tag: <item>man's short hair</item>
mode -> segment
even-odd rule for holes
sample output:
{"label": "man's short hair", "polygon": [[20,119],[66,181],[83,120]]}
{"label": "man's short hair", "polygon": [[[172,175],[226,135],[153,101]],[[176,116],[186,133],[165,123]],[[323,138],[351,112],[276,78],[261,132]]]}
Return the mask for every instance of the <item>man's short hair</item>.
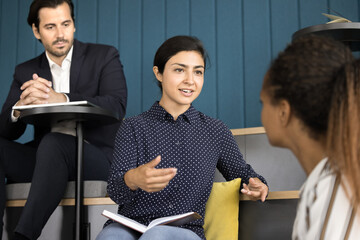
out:
{"label": "man's short hair", "polygon": [[39,10],[42,8],[55,8],[60,5],[64,3],[66,3],[69,5],[71,14],[72,20],[75,21],[74,14],[74,6],[72,0],[34,0],[31,5],[29,11],[27,21],[31,28],[33,23],[37,29],[38,27],[39,29]]}

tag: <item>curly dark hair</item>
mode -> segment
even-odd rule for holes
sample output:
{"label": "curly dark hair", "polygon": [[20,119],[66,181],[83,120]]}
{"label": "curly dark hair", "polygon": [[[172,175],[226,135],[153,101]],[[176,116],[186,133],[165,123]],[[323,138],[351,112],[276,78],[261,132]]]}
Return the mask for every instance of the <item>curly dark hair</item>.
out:
{"label": "curly dark hair", "polygon": [[269,91],[273,103],[284,99],[288,101],[294,113],[308,128],[311,137],[317,139],[320,135],[325,136],[328,125],[328,118],[332,93],[336,74],[342,66],[349,62],[353,62],[354,58],[349,48],[340,42],[332,39],[319,36],[309,35],[297,39],[287,46],[285,50],[279,53],[278,57],[273,61],[267,75],[263,88]]}

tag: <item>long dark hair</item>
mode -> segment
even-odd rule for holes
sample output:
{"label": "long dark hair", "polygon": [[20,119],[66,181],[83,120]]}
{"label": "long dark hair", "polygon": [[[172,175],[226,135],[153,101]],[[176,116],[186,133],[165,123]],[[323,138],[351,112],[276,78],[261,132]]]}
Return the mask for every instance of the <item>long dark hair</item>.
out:
{"label": "long dark hair", "polygon": [[358,185],[360,181],[360,105],[360,61],[358,60],[355,62],[349,63],[339,71],[334,87],[333,95],[331,103],[331,108],[329,116],[329,129],[327,137],[327,146],[330,163],[335,172],[340,176],[345,177],[346,181],[344,189],[346,190],[350,189],[353,204],[359,206],[360,204],[360,189]]}

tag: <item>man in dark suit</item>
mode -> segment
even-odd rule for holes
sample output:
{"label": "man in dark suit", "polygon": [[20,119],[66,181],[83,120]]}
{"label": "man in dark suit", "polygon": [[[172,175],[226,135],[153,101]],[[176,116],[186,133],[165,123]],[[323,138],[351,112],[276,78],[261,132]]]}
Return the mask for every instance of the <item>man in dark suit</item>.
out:
{"label": "man in dark suit", "polygon": [[[40,236],[42,229],[62,198],[68,181],[75,179],[76,152],[75,123],[70,121],[46,128],[35,127],[34,140],[26,144],[21,144],[13,141],[21,136],[25,132],[26,124],[18,119],[20,112],[11,110],[13,106],[63,102],[85,100],[116,113],[122,119],[125,114],[127,94],[126,84],[118,52],[115,48],[106,45],[81,43],[73,38],[75,33],[73,3],[69,0],[34,0],[31,5],[28,17],[28,23],[32,28],[34,35],[44,46],[45,52],[39,56],[17,66],[15,70],[13,82],[8,96],[3,106],[0,118],[0,217],[3,217],[6,199],[5,192],[5,182],[32,182],[30,193],[15,231],[15,239],[35,239]],[[112,151],[115,135],[120,123],[101,127],[93,127],[84,125],[84,180],[107,180],[108,170],[112,156]]]}

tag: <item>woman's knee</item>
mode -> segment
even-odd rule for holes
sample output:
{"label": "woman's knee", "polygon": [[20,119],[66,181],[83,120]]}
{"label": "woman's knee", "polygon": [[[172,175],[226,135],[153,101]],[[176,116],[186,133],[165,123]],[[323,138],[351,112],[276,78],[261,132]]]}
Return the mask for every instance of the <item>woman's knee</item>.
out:
{"label": "woman's knee", "polygon": [[157,226],[152,228],[147,231],[141,236],[140,240],[150,240],[154,239],[159,240],[166,240],[170,239],[175,240],[200,240],[199,236],[192,231],[188,229],[178,227],[168,226],[163,225],[161,226]]}
{"label": "woman's knee", "polygon": [[131,229],[123,226],[123,225],[116,223],[112,223],[105,227],[99,234],[96,238],[96,240],[136,240],[138,239],[140,234],[138,234]]}

